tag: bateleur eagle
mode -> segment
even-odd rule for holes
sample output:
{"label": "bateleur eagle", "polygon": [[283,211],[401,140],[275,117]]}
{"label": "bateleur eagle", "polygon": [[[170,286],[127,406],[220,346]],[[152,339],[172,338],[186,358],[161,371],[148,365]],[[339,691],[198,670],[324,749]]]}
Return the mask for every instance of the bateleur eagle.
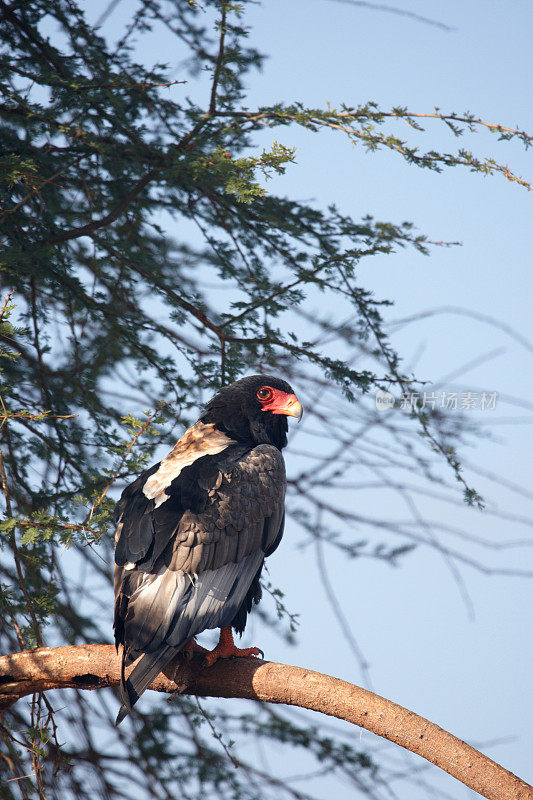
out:
{"label": "bateleur eagle", "polygon": [[[116,645],[123,645],[121,707],[117,719],[118,725],[159,672],[182,650],[190,653],[201,649],[192,638],[206,629],[221,628],[219,645],[205,656],[208,665],[229,655],[259,655],[258,648],[237,649],[233,643],[232,628],[242,634],[249,611],[261,596],[260,577],[264,561],[279,545],[284,527],[285,468],[281,450],[287,443],[287,415],[301,419],[302,407],[289,384],[273,376],[253,375],[222,388],[208,404],[199,420],[182,436],[168,455],[159,463],[142,473],[123,493],[116,507],[114,628]],[[124,667],[141,658],[126,681]]]}

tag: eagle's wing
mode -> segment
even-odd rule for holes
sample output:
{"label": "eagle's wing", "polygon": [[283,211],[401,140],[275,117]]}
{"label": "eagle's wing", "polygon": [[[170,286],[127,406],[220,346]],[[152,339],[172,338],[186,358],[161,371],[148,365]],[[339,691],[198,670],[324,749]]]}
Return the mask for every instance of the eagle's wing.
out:
{"label": "eagle's wing", "polygon": [[270,445],[260,445],[251,449],[229,443],[224,451],[197,458],[161,489],[167,498],[158,503],[157,497],[148,499],[143,489],[161,470],[145,474],[122,506],[117,531],[115,586],[115,633],[117,644],[124,643],[124,663],[129,663],[144,654],[127,681],[123,681],[121,696],[123,703],[120,719],[128,712],[146,687],[191,637],[207,629],[233,625],[242,631],[253,602],[260,598],[259,577],[264,560],[278,545],[283,531],[285,484],[284,462],[280,450]]}

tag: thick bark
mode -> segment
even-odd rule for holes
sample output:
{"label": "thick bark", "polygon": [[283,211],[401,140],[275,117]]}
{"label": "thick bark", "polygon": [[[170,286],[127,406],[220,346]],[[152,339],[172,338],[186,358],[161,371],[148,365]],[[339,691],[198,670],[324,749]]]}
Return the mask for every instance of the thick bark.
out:
{"label": "thick bark", "polygon": [[[180,662],[160,674],[150,687],[155,690],[170,693],[176,691],[210,697],[245,698],[298,706],[340,718],[373,732],[425,758],[489,800],[533,800],[533,788],[501,766],[433,723],[394,703],[362,688],[326,675],[297,667],[244,658],[222,661],[207,669]],[[25,695],[60,688],[93,689],[118,685],[120,678],[120,659],[111,645],[83,645],[54,648],[46,648],[0,657],[0,708],[9,706]]]}

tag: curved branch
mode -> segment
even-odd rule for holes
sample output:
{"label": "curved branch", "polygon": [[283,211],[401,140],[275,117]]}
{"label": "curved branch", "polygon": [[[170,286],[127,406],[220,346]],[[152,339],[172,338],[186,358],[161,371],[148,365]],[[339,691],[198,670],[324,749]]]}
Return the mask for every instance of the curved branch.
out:
{"label": "curved branch", "polygon": [[[398,705],[369,691],[342,680],[307,669],[253,659],[219,661],[210,669],[200,669],[178,660],[157,677],[150,687],[160,692],[195,694],[199,696],[253,699],[302,707],[351,722],[395,743],[425,758],[489,800],[533,800],[533,788],[519,778],[467,744],[433,723]],[[0,708],[7,708],[23,696],[52,689],[72,687],[86,689],[117,686],[120,680],[120,659],[112,645],[82,645],[38,649],[0,657]]]}

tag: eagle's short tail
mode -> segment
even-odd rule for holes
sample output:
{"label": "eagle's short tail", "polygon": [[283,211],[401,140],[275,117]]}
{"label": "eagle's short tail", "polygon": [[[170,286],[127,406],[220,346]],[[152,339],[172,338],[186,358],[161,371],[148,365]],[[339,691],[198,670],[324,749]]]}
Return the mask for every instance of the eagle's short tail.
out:
{"label": "eagle's short tail", "polygon": [[125,658],[123,654],[122,665],[122,672],[120,688],[120,696],[122,703],[114,725],[118,726],[130,712],[141,695],[154,679],[172,659],[177,654],[177,648],[167,645],[157,652],[145,654],[133,670],[128,679],[125,678]]}

